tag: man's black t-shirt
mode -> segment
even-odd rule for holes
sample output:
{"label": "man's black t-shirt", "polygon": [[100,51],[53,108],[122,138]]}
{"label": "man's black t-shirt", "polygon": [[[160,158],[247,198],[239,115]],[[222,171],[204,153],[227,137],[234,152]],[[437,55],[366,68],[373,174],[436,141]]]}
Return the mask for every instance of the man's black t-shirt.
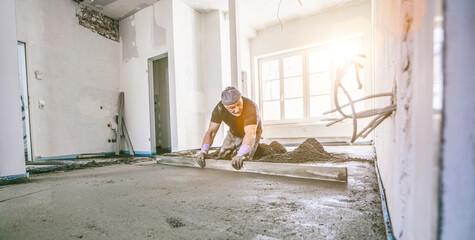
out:
{"label": "man's black t-shirt", "polygon": [[256,133],[259,138],[262,132],[262,127],[261,120],[259,116],[258,107],[252,100],[242,96],[243,102],[243,111],[241,115],[237,117],[231,114],[224,106],[221,101],[217,104],[212,113],[211,121],[219,124],[224,121],[228,125],[230,129],[231,134],[242,139],[245,136],[244,127],[248,125],[257,125],[257,129]]}

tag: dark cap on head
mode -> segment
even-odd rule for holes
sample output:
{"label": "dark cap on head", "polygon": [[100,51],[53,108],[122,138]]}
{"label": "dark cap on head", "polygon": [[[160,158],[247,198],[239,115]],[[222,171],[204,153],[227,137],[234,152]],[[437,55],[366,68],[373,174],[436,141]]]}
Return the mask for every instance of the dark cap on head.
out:
{"label": "dark cap on head", "polygon": [[228,87],[222,91],[221,95],[221,99],[222,103],[226,105],[230,105],[235,103],[240,99],[241,95],[241,94],[239,91],[239,90],[232,86],[230,86]]}

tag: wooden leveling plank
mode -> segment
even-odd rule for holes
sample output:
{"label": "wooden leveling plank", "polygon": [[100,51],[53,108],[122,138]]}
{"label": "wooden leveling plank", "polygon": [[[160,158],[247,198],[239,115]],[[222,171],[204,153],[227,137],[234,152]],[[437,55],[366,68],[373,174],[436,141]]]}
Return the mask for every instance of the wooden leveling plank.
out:
{"label": "wooden leveling plank", "polygon": [[122,92],[120,92],[119,97],[119,110],[117,127],[116,132],[116,142],[115,155],[119,155],[120,151],[121,138],[122,134],[122,125],[123,113],[124,97],[124,93]]}
{"label": "wooden leveling plank", "polygon": [[[243,166],[239,171],[233,168],[230,161],[222,160],[206,159],[206,168],[230,171],[239,172],[255,173],[269,175],[290,177],[338,182],[347,182],[347,168],[343,167],[325,167],[309,165],[276,163],[260,162],[245,161]],[[166,156],[159,156],[156,163],[175,166],[180,166],[200,168],[200,167],[193,158],[174,157]]]}
{"label": "wooden leveling plank", "polygon": [[122,137],[123,136],[125,137],[126,143],[129,150],[131,156],[135,155],[133,147],[125,124],[124,117],[124,92],[120,92],[119,99],[119,112],[117,121],[116,138],[115,155],[119,156],[120,152],[120,148]]}

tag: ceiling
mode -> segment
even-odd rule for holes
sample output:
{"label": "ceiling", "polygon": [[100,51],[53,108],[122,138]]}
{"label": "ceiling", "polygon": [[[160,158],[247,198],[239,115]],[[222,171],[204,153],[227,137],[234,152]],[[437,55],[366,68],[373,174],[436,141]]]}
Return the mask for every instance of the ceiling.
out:
{"label": "ceiling", "polygon": [[160,0],[84,0],[81,4],[92,8],[114,19],[121,20],[127,17],[132,15],[140,10],[153,4]]}
{"label": "ceiling", "polygon": [[[272,25],[280,24],[277,15],[280,1],[279,16],[283,23],[287,21],[311,15],[326,9],[339,7],[351,3],[365,1],[363,0],[239,0],[241,26],[247,27],[255,31],[258,31]],[[125,18],[135,13],[144,8],[153,4],[160,0],[84,0],[83,4],[93,8],[103,13],[108,16],[118,20]],[[227,12],[228,10],[228,0],[180,0],[201,13],[206,13],[210,11],[218,9]]]}

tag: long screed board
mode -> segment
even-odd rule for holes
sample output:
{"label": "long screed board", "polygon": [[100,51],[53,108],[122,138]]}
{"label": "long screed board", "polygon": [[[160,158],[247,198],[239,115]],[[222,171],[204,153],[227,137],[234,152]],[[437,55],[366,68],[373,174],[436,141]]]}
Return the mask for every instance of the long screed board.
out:
{"label": "long screed board", "polygon": [[[308,164],[305,165],[301,164],[291,164],[277,163],[259,162],[245,161],[243,166],[239,171],[233,168],[230,161],[222,160],[207,159],[205,168],[239,172],[255,173],[269,175],[290,177],[297,178],[320,180],[338,182],[347,182],[347,168],[343,167],[328,167],[316,166]],[[166,165],[190,167],[200,168],[200,167],[193,158],[189,158],[165,156],[157,156],[157,163]]]}

